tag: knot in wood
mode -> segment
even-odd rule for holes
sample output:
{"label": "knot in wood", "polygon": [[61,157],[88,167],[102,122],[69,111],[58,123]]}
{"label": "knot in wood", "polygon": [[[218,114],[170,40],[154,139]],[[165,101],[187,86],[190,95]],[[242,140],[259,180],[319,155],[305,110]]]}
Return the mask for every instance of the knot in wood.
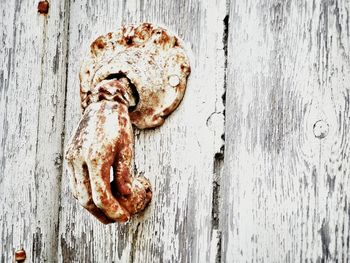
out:
{"label": "knot in wood", "polygon": [[314,136],[317,138],[321,139],[325,138],[328,134],[329,130],[329,126],[328,123],[323,120],[320,120],[316,122],[313,127]]}

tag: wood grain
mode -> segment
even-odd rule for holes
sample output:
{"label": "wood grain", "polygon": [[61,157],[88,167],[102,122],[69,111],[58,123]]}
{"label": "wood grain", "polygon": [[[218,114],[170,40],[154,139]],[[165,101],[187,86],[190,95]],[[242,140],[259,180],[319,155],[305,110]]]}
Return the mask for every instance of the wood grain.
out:
{"label": "wood grain", "polygon": [[[50,1],[49,15],[37,14],[37,1],[0,1],[0,201],[0,262],[12,262],[15,249],[25,248],[28,262],[342,262],[350,261],[350,223],[349,134],[350,55],[349,0],[285,1],[280,0],[214,1],[135,1]],[[125,225],[102,225],[79,206],[70,193],[66,165],[62,160],[65,145],[80,117],[78,70],[91,42],[98,36],[117,29],[122,23],[137,23],[146,21],[163,25],[180,36],[185,41],[191,61],[192,72],[183,102],[159,129],[135,132],[135,168],[138,174],[143,174],[151,180],[154,193],[152,204],[146,212]],[[315,137],[314,124],[321,119],[328,130],[324,138]],[[224,112],[226,112],[225,159],[223,153]],[[227,86],[226,111],[223,105]]]}
{"label": "wood grain", "polygon": [[[349,134],[350,45],[349,18],[349,1],[248,1],[231,1],[229,26],[227,90],[227,110],[225,166],[222,180],[223,208],[221,215],[222,245],[222,261],[229,262],[348,262],[350,258],[349,242],[350,226]],[[314,137],[313,126],[317,120],[324,120],[329,126],[328,135],[322,139]]]}
{"label": "wood grain", "polygon": [[79,206],[70,193],[66,170],[63,178],[59,233],[58,261],[67,262],[204,262],[209,258],[215,259],[218,253],[217,246],[219,238],[212,238],[213,232],[212,224],[214,168],[215,154],[220,152],[224,122],[223,113],[224,74],[225,58],[223,40],[226,2],[222,1],[207,3],[203,1],[81,1],[76,0],[70,3],[67,103],[66,118],[66,134],[70,136],[80,117],[78,70],[91,42],[98,36],[117,29],[123,23],[137,23],[146,21],[164,26],[176,33],[186,42],[191,61],[192,70],[184,100],[176,111],[168,118],[163,126],[157,129],[145,131],[136,131],[135,150],[136,154],[135,167],[138,173],[150,178],[154,193],[152,204],[144,214],[125,225],[114,224],[107,226],[102,225]]}
{"label": "wood grain", "polygon": [[65,74],[66,70],[65,57],[65,3],[61,1],[51,2],[51,9],[47,16],[39,15],[37,11],[37,1],[1,1],[0,6],[1,13],[0,28],[0,124],[0,139],[1,143],[0,158],[0,191],[1,195],[0,210],[0,230],[1,234],[0,257],[0,262],[12,262],[15,250],[22,248],[26,251],[28,262],[52,262],[56,257],[57,252],[58,216],[60,188],[62,140],[65,93]]}

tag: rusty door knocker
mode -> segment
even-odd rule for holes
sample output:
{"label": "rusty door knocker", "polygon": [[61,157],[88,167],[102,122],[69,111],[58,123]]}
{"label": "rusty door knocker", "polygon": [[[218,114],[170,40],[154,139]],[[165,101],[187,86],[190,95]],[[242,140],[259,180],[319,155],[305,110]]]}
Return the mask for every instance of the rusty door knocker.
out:
{"label": "rusty door knocker", "polygon": [[[82,65],[80,73],[80,91],[83,114],[75,131],[68,144],[66,155],[68,166],[71,174],[70,181],[72,193],[82,206],[104,223],[119,221],[123,222],[129,220],[130,216],[143,210],[148,204],[153,196],[149,180],[144,177],[133,177],[133,171],[134,141],[132,124],[140,129],[151,128],[162,125],[166,117],[174,111],[182,99],[185,91],[187,79],[190,72],[189,62],[182,45],[178,38],[161,28],[147,23],[136,26],[124,26],[117,32],[109,33],[96,39],[90,46],[91,50],[89,57]],[[113,172],[113,181],[110,172],[111,168]]]}

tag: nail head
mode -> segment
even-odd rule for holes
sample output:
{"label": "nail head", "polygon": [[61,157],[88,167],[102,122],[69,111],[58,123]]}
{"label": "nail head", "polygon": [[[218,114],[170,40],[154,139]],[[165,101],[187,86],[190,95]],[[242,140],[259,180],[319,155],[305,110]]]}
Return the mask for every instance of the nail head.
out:
{"label": "nail head", "polygon": [[47,14],[49,9],[49,5],[48,1],[40,1],[38,4],[38,12],[41,14]]}
{"label": "nail head", "polygon": [[25,260],[26,258],[26,253],[22,248],[21,250],[17,250],[15,253],[15,260],[19,262],[21,262]]}
{"label": "nail head", "polygon": [[168,80],[170,85],[173,87],[177,86],[180,82],[180,80],[178,76],[176,75],[171,75]]}

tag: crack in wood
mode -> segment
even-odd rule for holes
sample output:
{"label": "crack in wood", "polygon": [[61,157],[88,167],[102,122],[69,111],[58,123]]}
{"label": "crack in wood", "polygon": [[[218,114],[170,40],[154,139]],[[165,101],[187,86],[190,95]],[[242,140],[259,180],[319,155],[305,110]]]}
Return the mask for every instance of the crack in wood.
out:
{"label": "crack in wood", "polygon": [[136,246],[137,248],[137,244],[139,232],[139,228],[141,224],[142,223],[138,223],[136,227],[136,229],[134,233],[133,234],[131,244],[131,248],[130,253],[129,262],[134,262],[136,253],[137,251]]}
{"label": "crack in wood", "polygon": [[[65,8],[64,15],[64,26],[63,24],[64,32],[63,41],[65,44],[64,65],[65,69],[64,90],[63,123],[62,131],[61,136],[61,152],[60,157],[62,158],[65,151],[65,136],[66,124],[67,110],[66,112],[67,106],[67,101],[68,79],[68,73],[69,51],[70,45],[69,41],[70,17],[70,12],[65,11],[70,9],[70,0],[65,0],[64,4]],[[62,177],[64,173],[64,169],[63,160],[60,166],[60,174],[61,176],[59,180],[59,190],[60,196],[58,205],[59,209],[59,212],[57,216],[57,233],[60,233],[61,222],[62,200],[62,184],[63,182]],[[59,261],[60,253],[63,249],[62,239],[63,241],[62,234],[61,237],[57,242],[56,246],[57,250],[56,257],[57,255],[57,261]],[[54,73],[56,73],[58,69],[54,69]],[[56,66],[56,63],[53,64]]]}
{"label": "crack in wood", "polygon": [[322,262],[326,262],[327,260],[331,258],[329,246],[330,246],[331,240],[329,228],[329,223],[324,219],[323,219],[321,228],[319,231],[320,236],[321,234],[322,250]]}
{"label": "crack in wood", "polygon": [[[227,78],[227,68],[228,64],[227,57],[228,51],[227,44],[228,46],[229,26],[229,17],[228,13],[229,7],[229,0],[226,3],[226,11],[227,13],[222,21],[223,23],[223,33],[222,37],[224,56],[224,75],[223,88],[224,92],[221,96],[223,107],[223,113],[222,111],[224,130],[220,137],[222,140],[222,144],[218,152],[214,155],[213,171],[212,192],[212,206],[211,225],[212,229],[211,234],[211,239],[214,247],[212,253],[215,253],[213,258],[210,260],[217,263],[221,262],[222,244],[222,233],[220,223],[220,214],[222,209],[221,200],[221,182],[224,164],[225,140],[225,136],[226,100]],[[215,112],[211,114],[207,120],[207,126],[210,119]]]}
{"label": "crack in wood", "polygon": [[221,252],[222,246],[221,248],[222,236],[220,226],[220,214],[222,206],[221,205],[221,195],[220,191],[221,177],[223,171],[224,163],[224,154],[217,153],[214,158],[214,164],[213,179],[212,186],[213,184],[212,201],[212,212],[211,221],[212,229],[211,233],[212,237],[211,236],[212,241],[216,247],[213,252],[215,253],[215,262],[221,262]]}

